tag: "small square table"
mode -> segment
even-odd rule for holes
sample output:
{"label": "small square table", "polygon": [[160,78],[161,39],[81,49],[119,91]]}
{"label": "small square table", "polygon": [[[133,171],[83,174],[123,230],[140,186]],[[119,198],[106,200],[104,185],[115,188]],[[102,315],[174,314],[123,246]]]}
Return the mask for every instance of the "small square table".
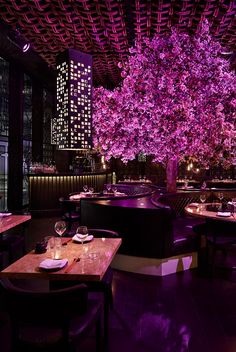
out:
{"label": "small square table", "polygon": [[[85,243],[83,245],[79,243],[74,243],[72,240],[66,243],[62,250],[62,257],[68,259],[68,265],[57,271],[50,271],[40,270],[39,265],[43,260],[49,257],[49,253],[35,254],[33,250],[0,272],[0,278],[29,279],[65,280],[76,280],[85,282],[88,281],[101,281],[111,262],[121,244],[121,238],[94,238],[91,242]],[[84,258],[77,262],[73,266],[67,273],[66,271],[67,267],[72,263],[75,258],[79,258],[84,250],[86,245],[87,250],[87,254],[92,253],[96,253],[97,255],[95,259]]]}

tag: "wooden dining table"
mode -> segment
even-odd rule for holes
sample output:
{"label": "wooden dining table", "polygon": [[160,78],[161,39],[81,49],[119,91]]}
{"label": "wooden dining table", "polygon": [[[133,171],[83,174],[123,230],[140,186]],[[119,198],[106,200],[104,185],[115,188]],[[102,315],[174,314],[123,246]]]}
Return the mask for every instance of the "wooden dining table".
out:
{"label": "wooden dining table", "polygon": [[0,233],[2,233],[9,230],[10,229],[19,225],[25,223],[31,219],[31,215],[10,215],[8,216],[4,216],[0,217]]}
{"label": "wooden dining table", "polygon": [[[62,241],[62,258],[68,258],[68,264],[60,270],[55,271],[43,270],[39,268],[41,262],[46,258],[50,258],[50,254],[48,252],[40,254],[36,254],[34,250],[30,252],[0,272],[0,278],[29,279],[65,280],[95,281],[101,281],[104,275],[112,261],[122,242],[121,238],[95,238],[90,242],[82,244],[74,242],[71,239],[65,238]],[[87,254],[87,257],[82,259],[82,253]],[[79,262],[74,260],[79,258]],[[72,262],[76,262],[71,266],[70,266]]]}
{"label": "wooden dining table", "polygon": [[[235,222],[236,224],[236,214],[233,213],[235,212],[225,211],[224,212],[220,211],[220,203],[215,204],[209,203],[202,204],[194,203],[189,203],[185,208],[186,215],[187,214],[196,217],[200,218],[204,218],[206,220],[211,220],[229,222]],[[218,205],[219,209],[214,211],[213,207]],[[209,208],[212,206],[212,209]]]}

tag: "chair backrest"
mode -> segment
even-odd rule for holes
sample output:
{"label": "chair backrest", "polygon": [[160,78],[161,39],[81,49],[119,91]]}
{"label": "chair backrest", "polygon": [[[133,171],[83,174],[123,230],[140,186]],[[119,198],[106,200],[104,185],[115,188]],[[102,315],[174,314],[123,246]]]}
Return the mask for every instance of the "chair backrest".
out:
{"label": "chair backrest", "polygon": [[60,206],[62,211],[62,215],[66,213],[69,218],[72,214],[73,213],[77,212],[79,216],[79,214],[78,210],[79,206],[78,204],[74,202],[69,200],[70,199],[65,199],[64,197],[60,197],[59,200]]}
{"label": "chair backrest", "polygon": [[0,282],[3,289],[3,298],[11,318],[16,324],[32,326],[44,326],[62,327],[75,317],[86,313],[88,296],[87,285],[81,284],[67,288],[46,292],[34,291],[20,288],[15,285],[8,279],[1,279]]}
{"label": "chair backrest", "polygon": [[110,230],[104,229],[97,229],[89,228],[88,230],[90,235],[94,235],[92,236],[96,237],[113,238],[117,238],[121,236],[118,233],[118,232]]}

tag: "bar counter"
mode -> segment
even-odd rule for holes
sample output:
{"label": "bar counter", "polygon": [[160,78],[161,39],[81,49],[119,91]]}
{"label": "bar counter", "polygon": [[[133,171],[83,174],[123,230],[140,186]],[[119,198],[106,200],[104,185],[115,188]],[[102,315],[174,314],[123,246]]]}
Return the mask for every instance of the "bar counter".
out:
{"label": "bar counter", "polygon": [[59,199],[61,197],[68,197],[69,193],[82,191],[85,184],[92,187],[97,191],[102,191],[104,183],[111,183],[112,179],[112,172],[108,171],[76,174],[69,173],[41,174],[29,174],[29,210],[33,216],[49,216],[56,215],[60,212]]}

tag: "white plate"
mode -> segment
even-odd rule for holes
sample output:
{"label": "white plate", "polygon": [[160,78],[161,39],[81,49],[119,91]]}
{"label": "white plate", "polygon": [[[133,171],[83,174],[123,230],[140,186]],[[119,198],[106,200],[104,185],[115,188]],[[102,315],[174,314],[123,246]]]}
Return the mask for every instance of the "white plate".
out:
{"label": "white plate", "polygon": [[68,259],[64,258],[66,259],[61,259],[57,260],[53,259],[46,259],[42,261],[39,265],[40,270],[41,269],[48,270],[59,270],[64,267],[68,263]]}
{"label": "white plate", "polygon": [[231,215],[231,213],[229,212],[217,212],[217,216],[226,217],[230,217]]}
{"label": "white plate", "polygon": [[[81,238],[80,239],[76,233],[72,238],[73,241],[75,242],[82,243]],[[84,239],[83,243],[89,242],[93,240],[93,235],[89,235]]]}

